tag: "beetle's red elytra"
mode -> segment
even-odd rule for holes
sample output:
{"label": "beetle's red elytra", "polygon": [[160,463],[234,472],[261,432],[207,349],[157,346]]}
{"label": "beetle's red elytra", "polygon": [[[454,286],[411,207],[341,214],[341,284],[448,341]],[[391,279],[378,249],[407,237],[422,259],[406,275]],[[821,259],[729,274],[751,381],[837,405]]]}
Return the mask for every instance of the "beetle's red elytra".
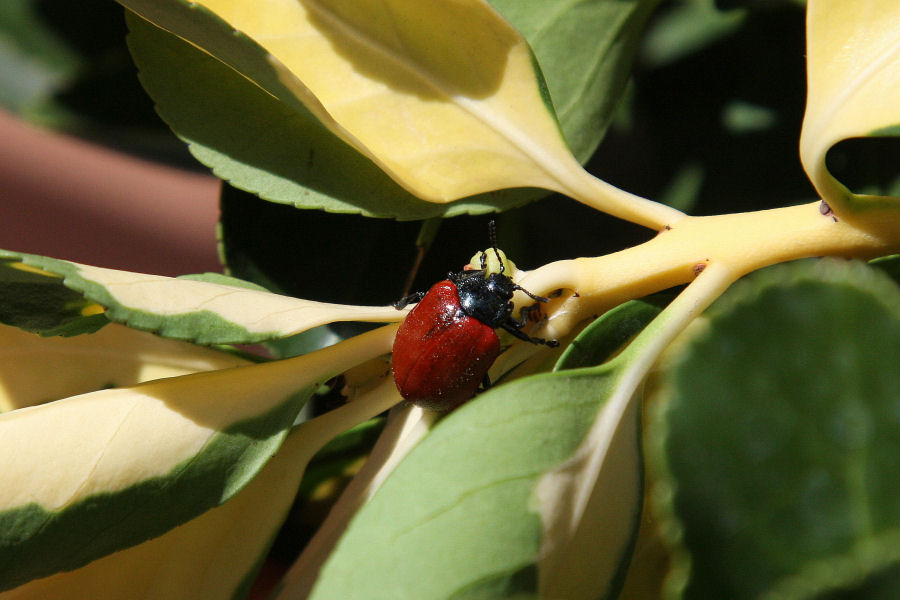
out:
{"label": "beetle's red elytra", "polygon": [[396,308],[401,309],[412,302],[418,302],[400,326],[393,345],[393,372],[396,385],[404,399],[418,406],[435,411],[449,411],[474,396],[480,384],[491,385],[486,373],[499,354],[500,344],[496,329],[502,328],[518,338],[532,343],[556,346],[558,342],[531,337],[520,330],[526,319],[518,321],[512,318],[514,291],[520,290],[539,302],[548,302],[546,298],[533,295],[516,284],[505,273],[504,259],[495,245],[492,221],[491,226],[492,248],[499,263],[497,272],[488,272],[486,251],[481,253],[481,269],[450,273],[448,278],[435,284],[425,293],[414,294],[395,303]]}
{"label": "beetle's red elytra", "polygon": [[408,401],[427,409],[441,411],[450,410],[472,397],[499,353],[499,339],[494,329],[462,311],[456,286],[451,280],[445,280],[434,285],[406,318],[398,331],[393,347],[393,366],[395,382],[403,397]]}

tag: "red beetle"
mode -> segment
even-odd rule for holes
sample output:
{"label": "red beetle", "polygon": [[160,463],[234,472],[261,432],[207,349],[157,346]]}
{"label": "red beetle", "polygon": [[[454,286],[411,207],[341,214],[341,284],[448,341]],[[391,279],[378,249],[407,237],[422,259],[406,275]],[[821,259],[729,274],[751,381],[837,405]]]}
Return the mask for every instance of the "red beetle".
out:
{"label": "red beetle", "polygon": [[553,347],[559,345],[556,341],[530,337],[520,330],[525,322],[525,315],[518,321],[512,318],[514,292],[519,289],[537,301],[548,302],[546,298],[536,296],[514,283],[505,273],[504,261],[496,247],[491,227],[492,247],[500,263],[498,272],[488,272],[486,252],[481,252],[481,269],[450,273],[447,280],[439,281],[425,293],[417,293],[393,304],[399,310],[414,302],[419,301],[400,326],[393,345],[393,368],[395,383],[404,399],[424,408],[437,411],[449,411],[474,396],[480,384],[489,387],[488,370],[499,354],[500,342],[495,329],[502,328],[521,340]]}

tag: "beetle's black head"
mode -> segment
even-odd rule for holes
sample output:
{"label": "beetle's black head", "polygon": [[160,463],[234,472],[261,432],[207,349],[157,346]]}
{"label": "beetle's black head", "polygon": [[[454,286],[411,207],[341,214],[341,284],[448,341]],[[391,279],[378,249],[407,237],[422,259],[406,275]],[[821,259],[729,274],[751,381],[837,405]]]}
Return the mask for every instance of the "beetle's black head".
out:
{"label": "beetle's black head", "polygon": [[[524,316],[518,321],[512,318],[514,306],[512,299],[515,291],[519,290],[537,302],[547,302],[548,299],[534,294],[514,283],[511,277],[506,274],[507,269],[514,274],[516,270],[514,266],[497,247],[495,225],[492,220],[489,224],[490,249],[481,252],[479,257],[480,269],[448,274],[448,278],[456,285],[461,309],[466,314],[495,329],[502,328],[520,339],[530,342],[555,346],[556,342],[531,337],[520,330],[525,323]],[[493,259],[488,254],[492,249],[496,264],[489,264]]]}
{"label": "beetle's black head", "polygon": [[513,307],[512,300],[513,294],[517,287],[509,277],[499,273],[493,273],[485,277],[484,270],[475,270],[451,274],[451,279],[457,287],[461,307],[464,313],[479,320],[493,328],[498,328],[510,319]]}

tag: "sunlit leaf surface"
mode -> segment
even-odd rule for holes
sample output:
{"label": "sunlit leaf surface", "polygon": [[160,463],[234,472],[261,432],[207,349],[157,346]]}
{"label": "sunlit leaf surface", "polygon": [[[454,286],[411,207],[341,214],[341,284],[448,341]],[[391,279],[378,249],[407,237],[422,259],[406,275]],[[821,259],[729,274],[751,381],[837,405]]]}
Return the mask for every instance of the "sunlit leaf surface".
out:
{"label": "sunlit leaf surface", "polygon": [[[394,0],[390,2],[244,2],[211,0],[188,5],[180,1],[123,0],[123,4],[150,22],[198,46],[255,83],[296,113],[310,112],[335,135],[367,157],[418,198],[440,203],[506,188],[536,187],[560,192],[625,219],[656,228],[678,219],[680,213],[611,187],[586,173],[566,146],[529,47],[522,36],[484,1],[468,0],[453,3]],[[315,159],[305,152],[295,159],[310,166]],[[234,186],[251,190],[254,186],[232,179]],[[286,112],[279,117],[286,122],[291,120]]]}
{"label": "sunlit leaf surface", "polygon": [[[58,277],[43,277],[44,287],[75,290],[104,310],[105,318],[168,337],[206,344],[231,344],[250,343],[289,336],[333,321],[363,321],[390,322],[399,320],[403,314],[391,307],[359,307],[310,301],[270,293],[257,286],[219,277],[215,279],[194,277],[172,278],[89,266],[50,258],[5,252],[4,255]],[[29,293],[24,286],[6,292],[10,295]]]}
{"label": "sunlit leaf surface", "polygon": [[[0,590],[63,570],[78,568],[97,558],[157,536],[227,501],[246,486],[279,448],[309,395],[334,375],[388,351],[392,335],[376,330],[320,351],[297,358],[158,380],[131,387],[102,390],[0,414],[0,468],[5,484],[0,490]],[[375,407],[376,414],[400,398],[391,384],[386,403]]]}
{"label": "sunlit leaf surface", "polygon": [[94,334],[63,338],[57,337],[46,338],[11,327],[0,326],[0,413],[101,389],[128,386],[147,381],[197,372],[246,365],[247,361],[234,355],[174,340],[170,340],[115,324],[111,324]]}

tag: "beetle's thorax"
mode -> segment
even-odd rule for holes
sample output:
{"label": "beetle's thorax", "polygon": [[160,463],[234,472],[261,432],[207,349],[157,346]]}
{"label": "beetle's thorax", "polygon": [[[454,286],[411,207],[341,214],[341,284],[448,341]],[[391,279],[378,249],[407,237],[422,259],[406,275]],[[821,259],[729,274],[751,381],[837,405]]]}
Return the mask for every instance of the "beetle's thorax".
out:
{"label": "beetle's thorax", "polygon": [[516,287],[510,278],[500,273],[493,273],[485,277],[483,269],[450,274],[450,279],[457,287],[461,307],[464,313],[479,320],[492,328],[497,328],[509,319],[513,308],[511,300]]}

